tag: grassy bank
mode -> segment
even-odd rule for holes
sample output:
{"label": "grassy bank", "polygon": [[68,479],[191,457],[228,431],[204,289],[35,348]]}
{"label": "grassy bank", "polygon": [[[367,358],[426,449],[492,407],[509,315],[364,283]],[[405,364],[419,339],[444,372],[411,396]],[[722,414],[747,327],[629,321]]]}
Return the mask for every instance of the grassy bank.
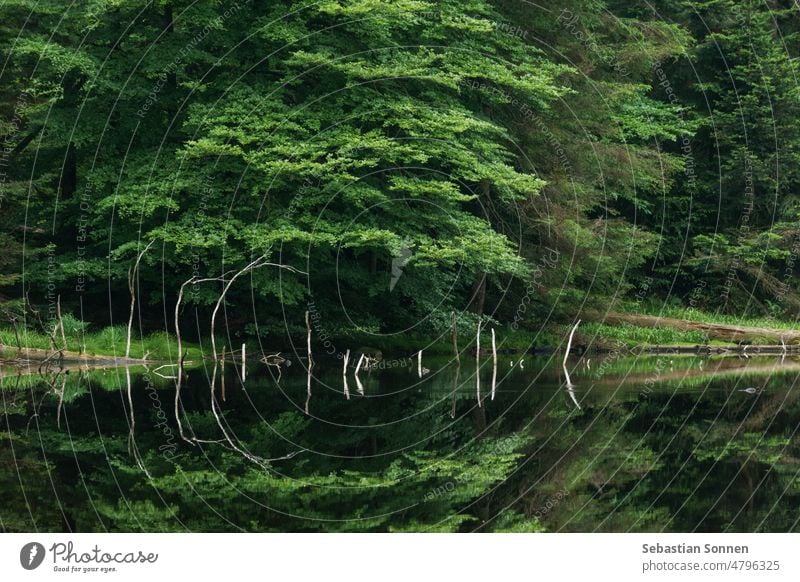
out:
{"label": "grassy bank", "polygon": [[[792,322],[768,318],[744,319],[676,307],[658,308],[648,305],[636,311],[630,306],[621,305],[620,312],[636,316],[649,316],[651,323],[628,322],[602,323],[598,321],[583,321],[577,332],[574,345],[613,350],[618,347],[680,347],[701,345],[728,346],[734,342],[712,339],[706,331],[694,329],[678,329],[667,320],[653,324],[652,317],[660,317],[714,325],[739,326],[753,328],[747,343],[776,345],[775,334],[797,332],[798,327]],[[401,334],[384,336],[364,334],[354,334],[321,342],[319,338],[312,338],[315,353],[353,351],[367,347],[380,350],[388,357],[412,356],[422,348],[426,354],[448,356],[453,353],[452,335],[448,332],[436,337]],[[121,325],[90,331],[88,324],[64,317],[67,351],[87,356],[124,357],[127,339],[127,328]],[[503,352],[520,353],[536,348],[552,348],[562,345],[570,327],[565,324],[550,324],[539,330],[512,329],[508,326],[495,326],[498,349]],[[175,337],[162,331],[151,333],[142,338],[133,331],[130,358],[141,358],[146,354],[153,360],[174,360],[177,356],[177,343]],[[51,342],[46,334],[29,330],[19,330],[19,341],[24,349],[51,350]],[[461,351],[474,346],[476,328],[460,326],[458,330],[458,346]],[[13,328],[0,325],[0,344],[11,350],[16,349],[17,339]],[[191,359],[198,359],[201,354],[200,345],[183,341]],[[489,324],[482,329],[481,347],[488,350],[491,344]],[[219,351],[228,340],[220,337],[217,341]],[[207,356],[211,342],[204,342]],[[757,336],[759,329],[766,334],[762,337]],[[592,317],[601,318],[604,314],[596,314]],[[61,346],[60,332],[57,339]],[[282,348],[276,345],[274,351]]]}
{"label": "grassy bank", "polygon": [[800,326],[800,322],[782,319],[775,317],[743,317],[727,314],[710,313],[687,307],[655,304],[646,304],[637,308],[631,305],[621,304],[619,311],[633,313],[694,321],[703,323],[761,328],[760,327],[778,330],[797,330]]}
{"label": "grassy bank", "polygon": [[623,304],[613,311],[591,314],[593,319],[602,321],[593,321],[581,326],[580,337],[584,342],[603,347],[622,344],[628,346],[683,346],[706,345],[716,346],[755,345],[800,344],[800,332],[796,323],[788,320],[768,317],[758,318],[746,318],[723,314],[716,314],[683,307],[646,305],[637,307]]}
{"label": "grassy bank", "polygon": [[[127,341],[127,328],[123,326],[106,327],[95,332],[88,331],[65,324],[66,348],[68,352],[89,356],[124,357]],[[149,359],[176,359],[177,343],[175,337],[165,332],[154,332],[142,338],[137,337],[135,330],[132,336],[130,358],[141,358],[147,353]],[[48,336],[42,333],[20,329],[19,334],[19,342],[24,349],[52,350],[51,342]],[[17,338],[13,328],[0,327],[0,344],[11,350],[17,349]],[[196,345],[184,343],[184,349],[199,354],[199,349]],[[56,343],[61,347],[61,337],[59,332]]]}
{"label": "grassy bank", "polygon": [[590,345],[594,347],[610,349],[621,344],[626,347],[645,346],[688,346],[706,343],[706,334],[699,331],[685,331],[667,327],[641,327],[626,323],[610,325],[598,322],[588,322],[580,326],[578,337],[585,345]]}

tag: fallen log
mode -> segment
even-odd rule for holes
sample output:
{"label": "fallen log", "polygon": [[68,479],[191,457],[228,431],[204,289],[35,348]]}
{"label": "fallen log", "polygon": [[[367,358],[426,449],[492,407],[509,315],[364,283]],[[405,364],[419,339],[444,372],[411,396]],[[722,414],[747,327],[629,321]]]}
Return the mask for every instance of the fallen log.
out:
{"label": "fallen log", "polygon": [[770,328],[699,322],[674,318],[614,312],[603,314],[594,314],[593,320],[609,325],[624,323],[642,327],[654,327],[671,328],[683,331],[700,331],[705,333],[709,338],[733,342],[751,342],[767,338],[778,342],[783,341],[787,343],[800,343],[800,331],[772,329]]}

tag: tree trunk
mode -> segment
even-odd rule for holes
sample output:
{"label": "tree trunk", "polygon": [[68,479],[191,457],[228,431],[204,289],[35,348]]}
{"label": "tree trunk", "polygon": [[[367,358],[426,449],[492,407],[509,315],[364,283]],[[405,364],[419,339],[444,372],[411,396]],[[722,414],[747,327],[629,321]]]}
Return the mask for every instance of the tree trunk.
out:
{"label": "tree trunk", "polygon": [[471,291],[469,300],[468,309],[469,311],[478,315],[483,315],[484,311],[486,288],[486,275],[484,271],[480,271],[476,274],[476,278]]}

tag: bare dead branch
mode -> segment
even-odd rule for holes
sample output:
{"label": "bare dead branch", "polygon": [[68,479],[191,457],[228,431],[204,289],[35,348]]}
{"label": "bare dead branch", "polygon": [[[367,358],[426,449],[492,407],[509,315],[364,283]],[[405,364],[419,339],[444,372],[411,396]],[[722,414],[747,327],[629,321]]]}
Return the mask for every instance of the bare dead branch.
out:
{"label": "bare dead branch", "polygon": [[131,340],[135,306],[136,304],[136,284],[138,281],[138,271],[141,260],[144,255],[157,240],[153,239],[139,252],[133,265],[128,272],[128,288],[131,296],[130,309],[127,331],[127,338],[125,355],[126,359],[130,357]]}

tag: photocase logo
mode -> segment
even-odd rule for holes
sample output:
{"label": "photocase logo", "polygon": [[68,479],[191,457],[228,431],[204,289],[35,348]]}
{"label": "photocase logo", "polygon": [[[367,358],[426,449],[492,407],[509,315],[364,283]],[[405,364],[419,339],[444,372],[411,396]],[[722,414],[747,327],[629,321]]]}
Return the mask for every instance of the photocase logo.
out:
{"label": "photocase logo", "polygon": [[20,552],[20,562],[23,568],[27,570],[33,570],[40,566],[45,557],[45,549],[43,545],[37,542],[30,542],[23,546]]}
{"label": "photocase logo", "polygon": [[403,269],[410,259],[412,255],[411,249],[407,240],[404,240],[398,254],[394,255],[391,265],[391,279],[389,285],[389,291],[392,292],[403,272]]}

